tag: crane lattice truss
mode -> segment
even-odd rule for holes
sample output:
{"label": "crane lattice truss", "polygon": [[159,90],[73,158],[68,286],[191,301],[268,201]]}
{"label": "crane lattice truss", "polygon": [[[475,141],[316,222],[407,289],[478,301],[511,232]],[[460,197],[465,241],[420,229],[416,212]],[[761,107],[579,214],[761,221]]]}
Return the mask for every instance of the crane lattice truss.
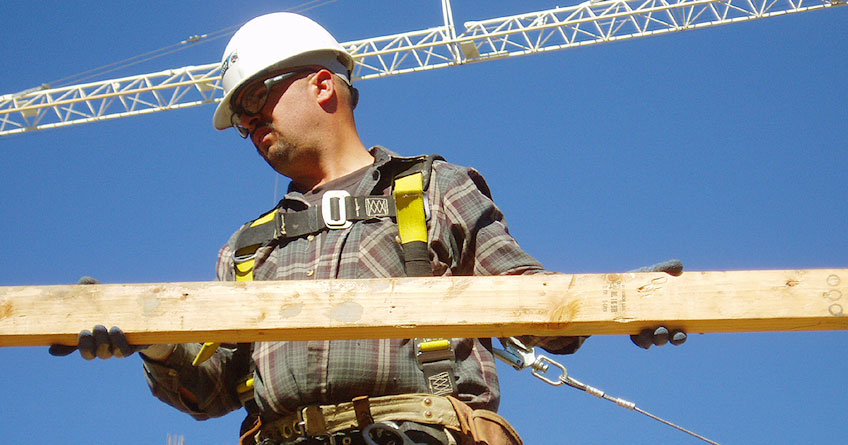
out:
{"label": "crane lattice truss", "polygon": [[[462,33],[457,35],[448,1],[443,1],[445,25],[423,30],[343,43],[356,61],[354,79],[367,79],[614,41],[680,31],[845,5],[847,0],[612,0],[608,1],[587,1],[577,5],[481,21],[466,22]],[[221,100],[220,65],[213,63],[59,88],[44,87],[19,93],[0,96],[0,136],[213,103]]]}

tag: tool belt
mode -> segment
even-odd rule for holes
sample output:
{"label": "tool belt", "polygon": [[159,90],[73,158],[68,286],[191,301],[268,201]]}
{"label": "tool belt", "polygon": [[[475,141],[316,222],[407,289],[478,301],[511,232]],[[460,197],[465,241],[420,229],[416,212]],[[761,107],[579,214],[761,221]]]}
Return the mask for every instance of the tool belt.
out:
{"label": "tool belt", "polygon": [[293,414],[262,425],[257,437],[258,443],[267,438],[283,442],[293,441],[299,437],[315,437],[330,436],[336,433],[354,429],[361,430],[370,424],[388,421],[410,421],[420,423],[442,425],[454,430],[459,430],[460,425],[455,411],[451,403],[447,398],[426,394],[408,394],[371,398],[363,397],[357,398],[353,401],[335,405],[314,405],[301,408]]}
{"label": "tool belt", "polygon": [[452,396],[445,397],[428,394],[406,394],[371,398],[359,396],[352,401],[335,405],[313,405],[300,408],[294,414],[260,425],[255,436],[256,443],[294,443],[301,438],[327,439],[327,443],[335,443],[332,437],[349,436],[352,431],[362,431],[370,425],[380,423],[412,422],[439,426],[457,434],[459,445],[522,445],[521,439],[509,423],[496,413],[486,410],[475,410]]}

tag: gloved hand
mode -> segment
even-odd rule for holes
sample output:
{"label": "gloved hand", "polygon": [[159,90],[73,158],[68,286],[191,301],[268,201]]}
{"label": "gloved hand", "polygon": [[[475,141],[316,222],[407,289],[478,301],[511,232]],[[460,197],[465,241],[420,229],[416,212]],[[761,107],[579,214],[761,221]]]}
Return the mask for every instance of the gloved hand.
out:
{"label": "gloved hand", "polygon": [[683,272],[683,263],[679,260],[674,259],[629,271],[634,273],[649,272],[664,272],[674,276],[680,276]]}
{"label": "gloved hand", "polygon": [[630,336],[633,343],[638,346],[644,349],[648,349],[653,345],[662,346],[670,342],[674,345],[681,345],[687,340],[687,334],[681,330],[676,330],[671,332],[665,327],[661,326],[655,329],[644,329],[639,334]]}
{"label": "gloved hand", "polygon": [[[130,356],[134,353],[147,350],[151,345],[129,345],[123,330],[115,326],[108,330],[102,325],[96,325],[91,331],[83,330],[78,334],[78,346],[54,344],[50,346],[48,352],[54,356],[66,356],[78,350],[84,359],[91,360],[97,357],[103,359],[114,357],[121,358]],[[92,277],[84,276],[76,283],[81,285],[100,284],[100,282]],[[157,347],[164,346],[170,347],[170,345],[156,345]]]}
{"label": "gloved hand", "polygon": [[127,357],[136,352],[144,351],[150,347],[150,345],[129,345],[123,331],[115,325],[107,331],[106,327],[102,325],[96,325],[91,331],[87,330],[82,330],[78,336],[78,345],[76,346],[54,344],[49,347],[49,354],[56,356],[65,356],[70,354],[77,350],[84,359],[91,360],[95,358],[106,359],[114,357],[119,358]]}
{"label": "gloved hand", "polygon": [[[638,346],[644,349],[648,349],[653,345],[662,346],[670,342],[674,345],[681,345],[687,340],[687,334],[681,330],[676,330],[671,332],[665,327],[661,326],[654,329],[644,329],[639,334],[630,336],[633,343]],[[683,263],[679,260],[674,259],[668,261],[644,267],[630,271],[631,272],[664,272],[674,276],[680,276],[683,272]]]}

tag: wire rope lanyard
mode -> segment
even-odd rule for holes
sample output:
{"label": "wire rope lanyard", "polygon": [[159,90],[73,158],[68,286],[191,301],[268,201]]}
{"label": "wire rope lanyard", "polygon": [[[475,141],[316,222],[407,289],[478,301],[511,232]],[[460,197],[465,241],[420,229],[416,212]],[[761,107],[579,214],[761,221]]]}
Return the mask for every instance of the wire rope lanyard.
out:
{"label": "wire rope lanyard", "polygon": [[[718,443],[641,409],[633,402],[611,396],[599,389],[585,384],[569,376],[565,366],[543,355],[536,355],[534,347],[527,347],[519,340],[513,337],[499,339],[504,349],[494,348],[495,355],[518,371],[531,368],[532,375],[552,386],[559,386],[566,385],[583,391],[596,397],[610,401],[621,407],[641,413],[653,419],[714,445],[718,445]],[[551,371],[551,365],[560,371],[559,377],[555,381],[549,377],[547,372]]]}

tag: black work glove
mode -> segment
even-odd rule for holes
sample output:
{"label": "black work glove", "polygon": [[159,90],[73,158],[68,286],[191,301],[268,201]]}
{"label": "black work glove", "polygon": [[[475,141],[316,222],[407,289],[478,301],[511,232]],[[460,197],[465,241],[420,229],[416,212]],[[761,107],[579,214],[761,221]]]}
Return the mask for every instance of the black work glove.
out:
{"label": "black work glove", "polygon": [[56,356],[66,356],[78,350],[83,358],[87,360],[91,360],[95,358],[106,359],[114,357],[119,358],[127,357],[133,354],[147,349],[150,345],[129,345],[123,331],[115,325],[107,331],[106,327],[102,325],[96,325],[91,331],[87,330],[82,330],[78,336],[78,345],[76,346],[54,344],[49,347],[49,354]]}
{"label": "black work glove", "polygon": [[[662,346],[670,342],[674,345],[681,345],[687,340],[687,334],[681,330],[676,330],[671,332],[665,327],[661,326],[654,329],[644,329],[639,334],[629,336],[634,344],[644,349],[648,349],[653,345]],[[683,263],[679,260],[671,260],[644,267],[630,271],[631,272],[664,272],[674,276],[680,276],[683,272]]]}
{"label": "black work glove", "polygon": [[[97,357],[103,359],[114,357],[121,358],[130,356],[134,353],[147,349],[150,345],[129,345],[123,331],[115,326],[108,330],[103,325],[96,325],[92,331],[84,330],[78,334],[78,346],[54,344],[50,346],[48,352],[54,356],[66,356],[78,350],[84,359],[91,360]],[[84,276],[77,283],[81,285],[100,284],[100,282],[92,277]]]}

